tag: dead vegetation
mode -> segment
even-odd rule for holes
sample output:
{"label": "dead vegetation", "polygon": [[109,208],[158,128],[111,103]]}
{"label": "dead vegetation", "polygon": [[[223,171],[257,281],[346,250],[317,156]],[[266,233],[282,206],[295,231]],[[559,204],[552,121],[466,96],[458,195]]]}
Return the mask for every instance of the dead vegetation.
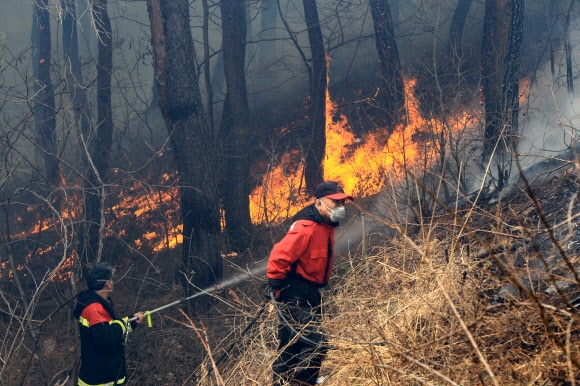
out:
{"label": "dead vegetation", "polygon": [[[391,209],[380,212],[368,208],[361,199],[349,212],[364,212],[366,218],[381,222],[393,234],[372,235],[366,259],[361,249],[338,257],[333,280],[325,294],[325,325],[333,347],[322,367],[323,385],[576,385],[580,380],[579,314],[575,307],[579,303],[578,276],[580,245],[578,193],[580,180],[573,164],[569,164],[534,181],[529,187],[523,180],[501,196],[485,195],[444,208],[442,204],[418,220],[399,221],[408,216]],[[141,328],[131,335],[126,349],[130,385],[268,385],[277,344],[275,308],[263,301],[264,277],[257,276],[239,286],[218,289],[210,295],[215,298],[210,313],[200,315],[191,307],[185,316],[178,306],[154,315],[152,328]],[[78,357],[75,341],[75,322],[70,317],[66,300],[72,295],[68,282],[53,281],[37,304],[34,324],[50,385],[64,385]],[[140,309],[152,309],[179,299],[181,291],[175,280],[173,253],[159,253],[147,267],[126,261],[117,268],[122,274],[114,295],[118,312],[124,315]],[[11,362],[3,364],[6,385],[46,383],[39,366],[39,353],[28,334],[13,335],[20,320],[6,311],[0,323],[5,346],[13,341],[19,344]],[[269,230],[253,243],[263,247],[246,255],[228,259],[228,275],[234,275],[268,252]],[[27,331],[23,324],[17,331]]]}
{"label": "dead vegetation", "polygon": [[[575,307],[579,297],[577,273],[580,248],[580,233],[578,229],[580,180],[575,169],[569,166],[526,187],[522,180],[501,197],[482,197],[477,204],[452,205],[446,210],[440,208],[417,224],[392,221],[403,216],[387,211],[381,215],[360,207],[350,207],[350,213],[360,211],[395,230],[394,236],[373,237],[365,259],[361,251],[337,258],[334,278],[325,294],[325,324],[332,347],[321,371],[325,385],[574,385],[580,382],[580,317]],[[238,286],[219,289],[213,293],[214,303],[210,313],[197,316],[195,309],[189,309],[186,317],[178,306],[153,316],[153,328],[141,328],[131,335],[127,347],[129,385],[268,385],[271,378],[271,364],[276,356],[276,310],[262,297],[263,279],[260,275]],[[45,362],[45,372],[51,376],[50,385],[63,385],[78,356],[74,347],[74,322],[67,311],[66,291],[56,298],[60,287],[67,287],[66,283],[53,282],[46,293],[51,295],[39,300],[35,325]],[[124,272],[114,295],[120,315],[139,309],[153,309],[180,298],[181,290],[174,285],[172,256],[160,254],[151,264],[157,268],[121,265],[118,270]],[[14,361],[4,365],[6,384],[42,384],[37,352],[28,335],[24,336]],[[234,274],[268,250],[266,241],[257,242],[265,246],[260,253],[230,259],[230,273]],[[0,327],[7,343],[18,320],[4,315]]]}
{"label": "dead vegetation", "polygon": [[[580,188],[575,170],[570,170],[527,188],[522,181],[507,195],[492,205],[484,204],[437,215],[415,234],[400,234],[375,246],[364,261],[359,254],[342,264],[331,288],[325,296],[326,326],[333,347],[323,365],[324,385],[444,385],[574,385],[580,381],[580,316],[573,306],[577,297],[578,233],[575,225],[578,211],[577,194]],[[275,355],[275,313],[271,308],[268,317],[262,317],[256,327],[239,339],[235,352],[219,372],[225,385],[266,385],[270,379],[270,367]],[[208,373],[200,384],[205,385],[223,384]],[[388,225],[398,228],[389,218],[382,218]],[[211,367],[206,358],[204,369]],[[536,208],[534,201],[543,203]]]}

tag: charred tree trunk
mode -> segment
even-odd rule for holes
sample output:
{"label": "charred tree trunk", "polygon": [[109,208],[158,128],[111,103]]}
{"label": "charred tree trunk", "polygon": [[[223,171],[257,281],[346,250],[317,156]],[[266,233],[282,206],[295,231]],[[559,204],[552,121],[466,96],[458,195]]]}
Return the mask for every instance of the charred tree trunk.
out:
{"label": "charred tree trunk", "polygon": [[482,155],[484,165],[493,160],[492,171],[497,171],[497,188],[501,190],[508,181],[511,162],[509,151],[516,146],[519,106],[518,94],[519,90],[519,67],[521,59],[521,45],[523,33],[523,15],[524,7],[523,0],[486,0],[481,56],[482,70],[482,94],[485,105],[485,127],[483,151]]}
{"label": "charred tree trunk", "polygon": [[209,21],[210,17],[208,0],[202,0],[203,12],[203,31],[204,63],[203,68],[207,99],[206,103],[207,107],[208,123],[211,129],[213,130],[214,126],[213,95],[213,88],[211,83],[210,64],[210,54],[209,31]]}
{"label": "charred tree trunk", "polygon": [[463,33],[468,14],[473,0],[458,0],[457,5],[454,11],[449,31],[449,55],[453,58],[453,62],[457,62],[461,59],[463,51]]}
{"label": "charred tree trunk", "polygon": [[80,237],[80,256],[88,261],[99,261],[102,254],[102,239],[104,234],[105,220],[103,210],[106,193],[105,182],[109,166],[110,151],[112,144],[113,123],[112,114],[111,90],[112,64],[112,32],[107,7],[107,0],[94,0],[92,4],[92,12],[95,24],[98,42],[97,83],[97,115],[96,132],[82,138],[85,151],[88,155],[88,170],[84,185],[85,194],[84,209],[84,224]]}
{"label": "charred tree trunk", "polygon": [[546,6],[546,19],[547,27],[550,32],[549,39],[549,47],[550,65],[552,80],[553,83],[556,83],[555,58],[554,46],[557,44],[555,40],[554,32],[554,28],[557,22],[556,11],[556,2],[549,2]]}
{"label": "charred tree trunk", "polygon": [[326,56],[321,28],[317,8],[316,0],[303,0],[304,14],[307,27],[312,59],[311,62],[312,66],[310,84],[310,97],[309,114],[311,130],[309,143],[307,149],[305,167],[305,176],[306,188],[312,194],[317,185],[323,181],[324,177],[324,159],[326,144],[326,104],[327,82],[327,69]]}
{"label": "charred tree trunk", "polygon": [[217,99],[225,98],[225,81],[224,68],[223,45],[216,55],[216,59],[211,76],[211,84],[214,97]]}
{"label": "charred tree trunk", "polygon": [[502,85],[502,104],[501,108],[502,112],[503,120],[508,129],[506,133],[509,137],[507,142],[511,145],[511,149],[515,149],[517,144],[517,132],[519,124],[518,120],[519,114],[519,75],[523,36],[524,0],[512,0],[510,25],[509,30],[509,40],[507,48],[507,53],[504,62],[504,75]]}
{"label": "charred tree trunk", "polygon": [[35,116],[38,133],[37,145],[42,155],[42,177],[49,189],[60,186],[60,181],[57,150],[56,129],[56,116],[54,90],[51,78],[51,38],[50,15],[48,8],[48,0],[36,0],[33,6],[33,31],[32,35],[33,45],[34,89],[35,90],[34,103]]}
{"label": "charred tree trunk", "polygon": [[[196,291],[187,285],[189,280],[197,286],[203,288],[221,278],[222,272],[221,256],[219,251],[220,235],[218,196],[216,181],[213,135],[206,121],[194,61],[194,49],[189,20],[189,6],[187,0],[147,0],[149,16],[151,22],[152,44],[158,77],[157,82],[161,110],[168,129],[179,176],[183,230],[182,260],[184,277],[182,281],[186,295]],[[207,302],[200,305],[207,306]]]}
{"label": "charred tree trunk", "polygon": [[243,251],[248,247],[251,224],[249,206],[250,187],[249,183],[250,171],[250,144],[249,115],[245,71],[246,23],[244,8],[244,4],[238,0],[221,0],[220,4],[222,19],[223,49],[226,84],[226,103],[220,129],[223,148],[223,152],[226,156],[226,171],[223,175],[221,194],[223,206],[225,211],[226,231],[232,248],[236,251]]}
{"label": "charred tree trunk", "polygon": [[405,111],[405,96],[403,76],[394,31],[393,21],[389,5],[387,0],[369,0],[375,33],[375,40],[381,71],[381,75],[383,82],[383,89],[381,94],[381,100],[386,116],[386,126],[390,135],[402,121]]}
{"label": "charred tree trunk", "polygon": [[112,144],[113,123],[111,99],[112,94],[111,85],[112,69],[113,71],[112,60],[113,53],[112,46],[112,31],[107,9],[107,0],[93,0],[93,16],[97,26],[98,44],[98,63],[97,68],[98,72],[97,83],[97,108],[98,114],[96,140],[94,150],[93,161],[99,175],[103,180],[109,168],[110,151]]}
{"label": "charred tree trunk", "polygon": [[62,16],[62,36],[63,52],[65,63],[65,76],[71,101],[71,105],[76,122],[77,127],[79,127],[84,138],[89,138],[90,132],[90,111],[87,104],[87,95],[86,95],[79,53],[76,10],[76,0],[61,0]]}
{"label": "charred tree trunk", "polygon": [[504,70],[503,65],[507,47],[507,41],[510,12],[509,11],[509,1],[495,0],[486,0],[481,51],[482,79],[482,95],[485,106],[485,125],[483,155],[484,164],[489,160],[497,144],[497,152],[505,152],[506,148],[499,141],[502,130],[501,123],[501,112],[499,108],[501,104],[501,88]]}

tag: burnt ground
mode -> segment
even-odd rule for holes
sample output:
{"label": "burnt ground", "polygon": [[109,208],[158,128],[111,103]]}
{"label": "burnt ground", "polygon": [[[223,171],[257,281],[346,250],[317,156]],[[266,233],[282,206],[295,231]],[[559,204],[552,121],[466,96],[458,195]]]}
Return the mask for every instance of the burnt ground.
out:
{"label": "burnt ground", "polygon": [[[480,295],[491,305],[505,302],[530,300],[530,293],[541,302],[560,308],[570,308],[580,296],[574,272],[580,267],[580,177],[572,162],[541,165],[542,170],[528,171],[528,185],[520,179],[500,195],[481,195],[466,227],[465,242],[469,249],[468,253],[481,261],[478,267],[463,271],[464,277],[481,275],[482,269],[491,272],[495,284]],[[131,334],[127,346],[127,361],[131,385],[172,385],[195,384],[208,372],[207,351],[201,340],[206,342],[216,361],[233,342],[230,355],[237,356],[235,343],[249,322],[253,320],[263,303],[264,277],[260,275],[228,288],[219,288],[213,293],[209,311],[200,313],[194,304],[176,306],[153,315],[153,328],[141,327]],[[179,299],[183,294],[178,280],[179,250],[170,250],[156,254],[146,265],[140,256],[128,255],[117,266],[118,279],[113,296],[119,315],[130,314],[138,310],[150,310]],[[39,345],[43,347],[46,373],[51,385],[59,384],[70,374],[79,355],[75,345],[75,321],[70,317],[73,304],[71,281],[53,281],[38,302],[35,318],[38,323]],[[289,224],[283,224],[276,230],[258,227],[251,252],[224,258],[225,277],[234,277],[264,261],[274,240],[281,238]],[[37,355],[30,350],[34,345],[29,337],[24,337],[23,347],[13,365],[7,371],[6,384],[44,385]],[[435,220],[442,236],[451,219],[444,214]],[[264,312],[256,325],[273,323],[273,315]],[[5,333],[12,320],[4,312],[0,326]],[[227,356],[217,368],[228,368]],[[464,219],[469,212],[470,206],[458,215]],[[83,282],[76,280],[77,292],[83,288]],[[247,334],[256,334],[258,329],[252,328]],[[191,322],[179,310],[187,311]],[[192,321],[199,333],[190,327]]]}
{"label": "burnt ground", "polygon": [[468,237],[472,255],[481,260],[480,267],[486,266],[493,271],[503,284],[486,294],[491,303],[525,299],[535,296],[551,305],[564,308],[571,307],[580,296],[578,276],[580,269],[580,181],[579,172],[572,162],[562,158],[558,160],[549,160],[537,164],[521,173],[510,187],[500,194],[495,193],[482,196],[474,215],[468,226],[473,231]]}
{"label": "burnt ground", "polygon": [[[526,180],[519,179],[500,196],[493,194],[485,195],[477,204],[468,223],[465,243],[470,249],[469,254],[481,262],[475,267],[469,267],[463,273],[464,277],[478,277],[483,282],[480,298],[490,306],[512,302],[525,302],[533,299],[552,307],[571,310],[580,294],[574,272],[580,270],[580,203],[578,195],[580,191],[580,177],[572,162],[543,163],[525,171]],[[238,339],[245,326],[253,319],[262,301],[261,293],[264,283],[257,278],[240,286],[235,286],[220,293],[226,303],[217,304],[210,313],[195,322],[205,326],[216,358],[220,356],[223,350]],[[340,275],[360,251],[345,249],[339,253],[335,274]],[[231,263],[244,267],[250,262],[256,261],[257,256],[266,256],[269,249],[265,245],[262,253],[236,257]],[[449,217],[443,214],[438,220],[438,232],[444,233]],[[203,351],[195,337],[188,336],[195,351],[203,357]],[[173,362],[183,373],[194,372],[186,363]],[[258,324],[272,324],[273,315],[266,314],[261,316]],[[285,231],[286,223],[274,238],[279,239]],[[224,369],[228,368],[229,362],[224,360],[218,367]],[[249,335],[261,333],[256,328],[249,331]],[[384,238],[375,240],[378,245],[386,243]],[[235,347],[232,351],[233,358],[237,356]],[[467,216],[468,211],[464,211],[459,216]],[[142,380],[148,379],[143,371]],[[171,371],[177,379],[179,373]],[[270,339],[271,344],[275,344],[275,339]]]}
{"label": "burnt ground", "polygon": [[[214,288],[210,295],[200,296],[201,303],[210,303],[208,311],[199,312],[199,303],[190,302],[177,305],[152,315],[152,329],[142,325],[130,335],[126,348],[129,384],[140,385],[174,385],[197,384],[207,369],[199,367],[208,354],[200,340],[205,340],[215,360],[220,357],[254,317],[263,303],[264,275],[245,279],[229,288]],[[75,331],[76,321],[71,318],[74,298],[70,280],[51,282],[36,308],[37,334],[39,345],[43,348],[45,373],[43,377],[37,354],[32,353],[33,341],[25,335],[18,357],[6,371],[5,385],[26,385],[61,384],[71,373],[79,358]],[[117,266],[114,299],[117,316],[131,315],[138,310],[151,310],[183,298],[182,289],[179,283],[179,248],[154,255],[146,265],[140,256],[125,256]],[[252,269],[255,264],[266,257],[270,246],[270,231],[258,227],[254,243],[264,247],[256,247],[252,252],[224,258],[224,278],[230,278],[240,276]],[[12,320],[2,313],[1,331],[6,332]],[[73,280],[78,291],[85,289],[83,280]],[[269,320],[268,315],[262,315],[260,321]],[[237,354],[235,345],[230,351],[231,355]],[[282,237],[277,234],[284,229],[273,232],[274,237]],[[195,325],[200,335],[191,327],[191,322]],[[224,357],[220,367],[228,364]]]}

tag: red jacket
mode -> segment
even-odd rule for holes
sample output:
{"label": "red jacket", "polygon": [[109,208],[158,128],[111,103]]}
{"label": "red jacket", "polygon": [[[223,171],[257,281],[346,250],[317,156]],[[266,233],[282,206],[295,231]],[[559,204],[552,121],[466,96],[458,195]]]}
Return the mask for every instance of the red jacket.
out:
{"label": "red jacket", "polygon": [[290,229],[282,240],[274,246],[270,254],[267,267],[267,278],[277,280],[285,279],[288,273],[297,274],[311,283],[323,286],[328,283],[331,273],[333,262],[334,239],[335,229],[338,223],[327,224],[313,204],[298,212]]}

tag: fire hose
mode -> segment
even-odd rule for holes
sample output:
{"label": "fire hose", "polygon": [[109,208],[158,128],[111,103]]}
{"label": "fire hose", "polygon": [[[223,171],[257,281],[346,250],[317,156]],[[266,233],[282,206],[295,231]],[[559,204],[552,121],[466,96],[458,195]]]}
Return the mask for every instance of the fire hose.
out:
{"label": "fire hose", "polygon": [[[209,294],[210,288],[206,290],[201,290],[188,297],[180,299],[149,311],[145,311],[144,313],[147,319],[147,324],[150,329],[152,327],[151,314],[155,313],[174,306],[187,302],[187,301],[204,294]],[[139,319],[135,316],[126,320],[127,325],[132,322]],[[217,290],[220,286],[215,286],[212,290]]]}
{"label": "fire hose", "polygon": [[[243,337],[264,311],[270,299],[273,303],[277,313],[285,325],[287,325],[298,338],[306,343],[313,345],[318,345],[319,343],[312,341],[299,331],[298,331],[293,327],[293,323],[290,322],[279,307],[278,303],[275,298],[273,292],[268,292],[268,299],[264,301],[256,317],[252,320],[250,322],[242,333]],[[152,310],[145,311],[144,313],[147,320],[147,327],[152,328],[151,314],[152,314],[186,302],[194,298],[210,292],[210,289],[199,291],[188,297],[177,300]],[[126,319],[125,340],[127,340],[131,322],[138,320],[138,319],[135,315],[134,317]],[[218,360],[218,363],[222,361],[232,348],[235,343],[234,341]],[[323,345],[330,349],[335,349],[333,346]],[[214,290],[219,288],[219,286],[214,286]]]}
{"label": "fire hose", "polygon": [[[198,296],[209,293],[210,289],[199,291],[188,297],[180,299],[157,308],[153,310],[143,312],[147,319],[147,324],[149,328],[153,327],[151,319],[151,314],[155,313],[168,308],[184,303]],[[130,326],[131,322],[138,320],[138,317],[135,316],[130,318],[124,318],[123,321],[125,322],[124,343],[126,347],[128,339],[128,335],[131,330]],[[117,385],[118,380],[119,382],[120,371],[119,367],[119,371],[113,385]],[[214,290],[218,288],[218,286],[213,287]]]}
{"label": "fire hose", "polygon": [[[267,306],[271,301],[282,323],[289,327],[298,340],[311,345],[320,345],[328,350],[336,350],[337,347],[327,344],[313,341],[306,336],[303,331],[296,329],[291,321],[287,317],[284,312],[280,307],[274,295],[273,291],[266,291],[266,300],[264,300],[256,316],[248,323],[238,339],[232,342],[230,345],[217,360],[215,364],[217,365],[225,359],[238,341],[249,331],[265,310]],[[202,290],[188,297],[180,299],[149,311],[144,312],[147,318],[147,324],[150,329],[152,327],[151,314],[152,314],[163,310],[183,303],[196,297],[209,293],[211,289]],[[389,343],[385,341],[379,342],[356,342],[350,339],[345,339],[340,337],[332,336],[336,338],[354,343],[365,344],[374,344],[383,345]],[[126,318],[125,342],[127,340],[130,323],[137,320],[137,317]],[[206,377],[210,375],[214,367],[211,367]],[[213,290],[220,288],[219,286],[214,286]]]}

